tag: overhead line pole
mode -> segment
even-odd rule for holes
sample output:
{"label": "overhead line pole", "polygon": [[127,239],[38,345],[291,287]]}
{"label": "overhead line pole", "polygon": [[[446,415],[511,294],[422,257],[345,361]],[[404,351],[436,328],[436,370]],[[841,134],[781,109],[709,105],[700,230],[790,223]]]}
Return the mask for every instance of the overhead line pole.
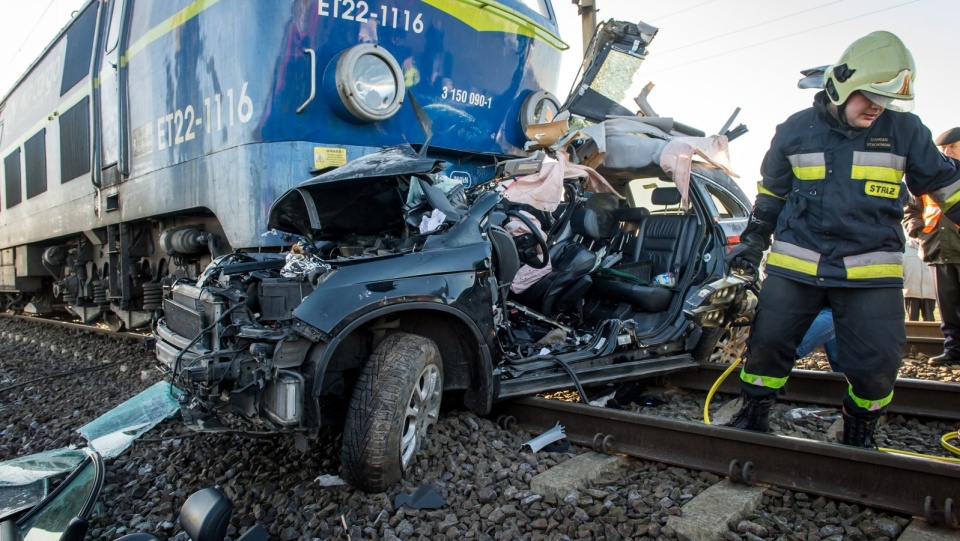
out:
{"label": "overhead line pole", "polygon": [[577,5],[579,14],[582,21],[582,30],[583,50],[586,51],[592,40],[597,24],[597,12],[598,10],[596,6],[597,0],[572,0],[573,4]]}

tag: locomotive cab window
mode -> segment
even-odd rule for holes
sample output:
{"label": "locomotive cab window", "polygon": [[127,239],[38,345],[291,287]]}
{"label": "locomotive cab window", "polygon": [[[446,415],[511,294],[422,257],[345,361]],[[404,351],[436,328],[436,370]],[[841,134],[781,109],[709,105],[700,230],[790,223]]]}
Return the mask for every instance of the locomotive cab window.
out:
{"label": "locomotive cab window", "polygon": [[105,45],[105,52],[109,53],[115,50],[118,44],[121,24],[122,4],[122,0],[112,0],[110,3],[111,14],[108,31],[107,39]]}
{"label": "locomotive cab window", "polygon": [[46,129],[41,129],[38,133],[33,136],[24,143],[24,156],[26,179],[26,198],[29,199],[41,194],[47,190],[46,145]]}
{"label": "locomotive cab window", "polygon": [[78,16],[78,20],[74,21],[66,36],[67,43],[61,82],[60,95],[62,96],[85,77],[89,74],[92,55],[97,12],[95,3],[91,3],[87,10]]}
{"label": "locomotive cab window", "polygon": [[18,148],[4,158],[5,192],[6,208],[11,208],[17,205],[21,202],[21,150]]}
{"label": "locomotive cab window", "polygon": [[539,14],[548,19],[551,19],[551,14],[545,0],[521,0],[521,4],[532,11]]}

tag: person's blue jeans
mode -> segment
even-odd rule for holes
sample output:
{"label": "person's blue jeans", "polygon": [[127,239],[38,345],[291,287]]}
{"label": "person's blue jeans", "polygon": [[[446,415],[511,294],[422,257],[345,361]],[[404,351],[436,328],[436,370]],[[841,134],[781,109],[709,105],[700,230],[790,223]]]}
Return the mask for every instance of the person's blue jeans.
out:
{"label": "person's blue jeans", "polygon": [[817,346],[822,345],[832,370],[836,372],[842,372],[838,363],[837,342],[835,336],[835,330],[831,308],[824,308],[817,316],[807,331],[796,351],[796,358],[800,358],[804,357],[814,350]]}

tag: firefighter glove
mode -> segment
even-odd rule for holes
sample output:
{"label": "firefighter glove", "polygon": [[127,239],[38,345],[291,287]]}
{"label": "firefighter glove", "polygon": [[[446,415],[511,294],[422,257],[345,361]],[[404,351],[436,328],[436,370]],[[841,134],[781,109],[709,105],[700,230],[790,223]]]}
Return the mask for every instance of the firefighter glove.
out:
{"label": "firefighter glove", "polygon": [[763,252],[766,248],[766,244],[760,236],[755,234],[749,234],[741,238],[741,242],[736,246],[726,255],[725,260],[732,268],[745,269],[757,269],[761,262],[763,256]]}

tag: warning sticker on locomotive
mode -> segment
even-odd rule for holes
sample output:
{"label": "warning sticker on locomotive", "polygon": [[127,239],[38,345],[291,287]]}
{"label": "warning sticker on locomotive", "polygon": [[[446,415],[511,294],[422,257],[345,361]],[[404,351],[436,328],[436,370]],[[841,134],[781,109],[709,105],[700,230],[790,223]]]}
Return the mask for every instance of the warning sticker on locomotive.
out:
{"label": "warning sticker on locomotive", "polygon": [[153,152],[153,123],[149,122],[133,130],[132,140],[133,158],[137,159],[141,158]]}
{"label": "warning sticker on locomotive", "polygon": [[330,167],[338,167],[347,164],[347,158],[346,149],[342,148],[318,147],[314,147],[314,168],[319,170]]}

